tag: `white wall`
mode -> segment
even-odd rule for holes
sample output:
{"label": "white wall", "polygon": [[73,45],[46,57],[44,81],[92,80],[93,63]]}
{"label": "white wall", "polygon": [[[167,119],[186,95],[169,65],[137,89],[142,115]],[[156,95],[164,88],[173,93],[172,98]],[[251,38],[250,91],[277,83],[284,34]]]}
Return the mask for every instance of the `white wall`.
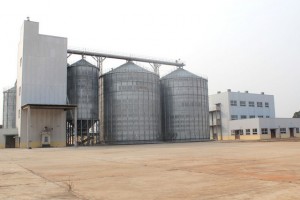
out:
{"label": "white wall", "polygon": [[[258,129],[258,134],[261,134],[261,129],[263,128],[267,128],[268,130],[268,134],[270,134],[270,129],[276,129],[276,137],[278,137],[280,130],[280,128],[286,128],[286,134],[281,134],[281,136],[284,136],[289,137],[289,128],[300,128],[300,118],[279,118],[267,119],[258,118],[254,119],[233,120],[230,121],[230,127],[229,125],[230,130],[237,130],[241,129],[244,130],[244,136],[245,134],[245,129],[251,129],[251,136],[253,127]],[[296,136],[296,131],[295,134]]]}
{"label": "white wall", "polygon": [[[66,146],[66,112],[62,109],[31,109],[30,114],[30,120],[28,120],[29,124],[28,131],[29,138],[31,147],[42,147],[41,140],[41,133],[45,127],[53,129],[51,133],[51,146],[56,147],[61,147]],[[28,109],[25,110],[22,110],[23,114],[22,121],[22,126],[21,130],[23,130],[21,134],[21,139],[20,144],[21,148],[27,148],[27,115]]]}
{"label": "white wall", "polygon": [[[273,95],[259,94],[248,93],[236,92],[227,91],[222,93],[211,95],[209,97],[209,102],[210,108],[214,108],[215,104],[221,103],[221,111],[222,131],[222,135],[226,137],[231,135],[229,126],[230,128],[231,115],[237,115],[239,120],[241,117],[241,115],[246,115],[248,119],[250,115],[254,115],[256,118],[261,115],[265,118],[267,115],[271,118],[275,118],[275,114],[274,97]],[[237,106],[231,106],[230,101],[235,99],[237,102]],[[249,101],[253,101],[256,105],[253,107],[249,107]],[[240,101],[246,101],[246,106],[240,106]],[[257,102],[262,102],[264,107],[257,107]],[[265,102],[269,102],[269,107],[265,107]]]}
{"label": "white wall", "polygon": [[23,61],[22,66],[23,71],[22,75],[22,80],[20,80],[19,86],[22,86],[21,90],[22,92],[21,105],[30,104],[66,104],[67,75],[67,39],[58,37],[42,35],[38,34],[38,23],[29,21],[24,22],[23,48],[22,61]]}
{"label": "white wall", "polygon": [[43,35],[39,34],[39,23],[30,21],[25,21],[21,30],[21,34],[19,46],[17,72],[18,70],[17,83],[17,106],[16,113],[17,128],[19,128],[19,136],[20,134],[21,120],[23,112],[20,112],[22,106],[28,104],[66,104],[67,78],[67,38]]}
{"label": "white wall", "polygon": [[[229,99],[230,115],[238,115],[239,120],[241,115],[246,115],[248,119],[250,115],[254,115],[255,117],[262,116],[265,118],[267,115],[271,118],[275,118],[275,114],[274,97],[273,95],[259,94],[246,93],[234,92],[229,92]],[[230,106],[230,101],[232,100],[236,100],[237,102],[237,106]],[[249,101],[253,101],[255,103],[255,107],[249,107]],[[240,101],[246,101],[246,107],[240,106]],[[257,102],[261,102],[263,103],[263,107],[257,107]],[[269,102],[269,107],[265,107],[265,102]]]}
{"label": "white wall", "polygon": [[222,132],[223,136],[225,132],[226,135],[228,131],[228,129],[230,117],[229,107],[228,94],[229,93],[225,92],[223,93],[212,95],[209,96],[209,107],[210,109],[214,107],[215,107],[215,105],[220,103],[221,113],[221,118]]}

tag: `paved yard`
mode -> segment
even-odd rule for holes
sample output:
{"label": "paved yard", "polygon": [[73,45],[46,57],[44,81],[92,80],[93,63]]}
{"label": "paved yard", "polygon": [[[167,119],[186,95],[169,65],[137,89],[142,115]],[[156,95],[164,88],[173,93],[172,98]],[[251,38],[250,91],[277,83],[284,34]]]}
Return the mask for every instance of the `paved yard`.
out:
{"label": "paved yard", "polygon": [[300,142],[282,142],[211,142],[168,144],[111,146],[68,148],[29,149],[6,149],[0,150],[0,199],[104,199],[113,200],[126,199],[130,200],[175,199],[261,199],[300,199]]}

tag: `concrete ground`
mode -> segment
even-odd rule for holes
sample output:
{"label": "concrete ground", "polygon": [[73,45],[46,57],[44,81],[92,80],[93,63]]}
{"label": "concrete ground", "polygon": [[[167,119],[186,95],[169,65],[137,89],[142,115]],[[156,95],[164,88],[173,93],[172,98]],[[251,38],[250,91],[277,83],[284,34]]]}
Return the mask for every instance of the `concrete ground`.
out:
{"label": "concrete ground", "polygon": [[263,199],[300,199],[300,142],[293,142],[281,141],[277,142],[211,142],[168,144],[111,146],[68,148],[30,149],[6,149],[0,150],[0,199],[104,199],[113,200],[126,199],[130,200],[177,199]]}

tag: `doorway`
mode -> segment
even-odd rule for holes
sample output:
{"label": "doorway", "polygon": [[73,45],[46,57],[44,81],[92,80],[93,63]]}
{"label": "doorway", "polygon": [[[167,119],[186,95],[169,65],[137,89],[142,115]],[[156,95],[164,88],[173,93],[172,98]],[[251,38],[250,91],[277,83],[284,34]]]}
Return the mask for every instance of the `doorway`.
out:
{"label": "doorway", "polygon": [[270,129],[271,133],[271,138],[276,138],[276,129]]}
{"label": "doorway", "polygon": [[294,137],[294,128],[289,128],[290,136],[291,138]]}
{"label": "doorway", "polygon": [[218,134],[217,133],[213,133],[213,140],[216,140],[217,142],[218,138]]}
{"label": "doorway", "polygon": [[240,138],[240,130],[235,130],[235,140],[239,140]]}
{"label": "doorway", "polygon": [[15,148],[15,136],[13,135],[7,135],[6,137],[5,144],[5,148]]}

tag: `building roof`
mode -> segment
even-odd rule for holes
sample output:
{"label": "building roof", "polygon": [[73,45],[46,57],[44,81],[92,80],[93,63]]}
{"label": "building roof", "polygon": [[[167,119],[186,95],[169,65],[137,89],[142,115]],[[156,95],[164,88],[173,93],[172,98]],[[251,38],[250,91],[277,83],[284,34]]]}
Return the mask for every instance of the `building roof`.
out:
{"label": "building roof", "polygon": [[268,96],[275,96],[273,95],[263,93],[265,92],[257,93],[251,93],[248,91],[240,92],[242,91],[232,91],[231,89],[227,89],[229,90],[223,92],[219,91],[216,93],[209,96],[223,94],[233,94],[248,95],[253,95]]}
{"label": "building roof", "polygon": [[151,72],[141,67],[130,61],[126,63],[106,73],[107,74],[112,73],[133,72],[137,72],[150,73],[154,73],[152,72]]}
{"label": "building roof", "polygon": [[96,66],[90,63],[84,59],[82,59],[70,65],[71,67],[84,66],[96,67]]}
{"label": "building roof", "polygon": [[201,77],[194,74],[182,68],[177,68],[176,70],[172,72],[161,78],[161,79],[165,79],[180,78],[201,78]]}
{"label": "building roof", "polygon": [[27,104],[22,106],[22,109],[28,109],[30,107],[32,109],[60,109],[69,110],[73,109],[77,107],[77,105],[71,104]]}

